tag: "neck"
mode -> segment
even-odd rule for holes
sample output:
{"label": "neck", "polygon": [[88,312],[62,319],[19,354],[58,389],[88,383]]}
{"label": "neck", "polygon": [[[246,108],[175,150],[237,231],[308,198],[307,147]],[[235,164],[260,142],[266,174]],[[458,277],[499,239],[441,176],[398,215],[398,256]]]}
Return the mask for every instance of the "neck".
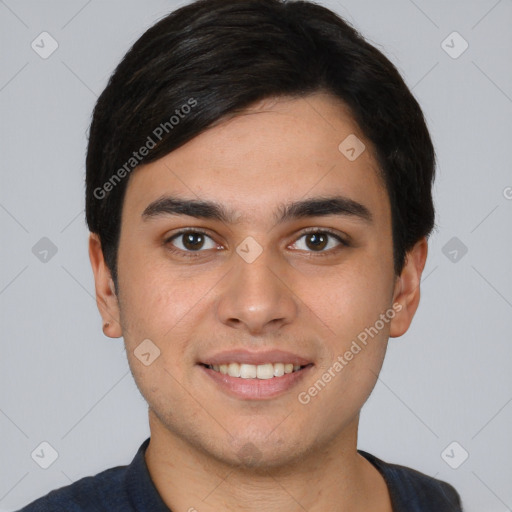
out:
{"label": "neck", "polygon": [[324,510],[351,511],[373,510],[377,512],[391,512],[391,506],[386,485],[377,470],[365,459],[356,452],[358,417],[350,424],[340,436],[323,446],[316,446],[313,451],[300,459],[282,466],[274,465],[270,468],[260,464],[252,468],[232,465],[213,457],[200,447],[193,446],[164,427],[150,410],[151,440],[145,456],[150,475],[162,499],[172,511],[209,512],[226,511],[267,512],[298,511],[319,512]]}

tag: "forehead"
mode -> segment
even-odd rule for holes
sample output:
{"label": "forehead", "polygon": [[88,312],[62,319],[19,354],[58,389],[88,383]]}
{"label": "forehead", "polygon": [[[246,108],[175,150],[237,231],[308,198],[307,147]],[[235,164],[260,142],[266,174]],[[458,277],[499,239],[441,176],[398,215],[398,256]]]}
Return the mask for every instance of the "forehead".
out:
{"label": "forehead", "polygon": [[346,106],[328,94],[318,93],[300,98],[271,98],[260,101],[243,111],[225,117],[184,145],[155,162],[138,167],[130,178],[125,199],[125,207],[141,214],[150,202],[166,194],[178,195],[191,199],[211,200],[228,205],[240,222],[250,222],[266,216],[275,218],[275,206],[309,197],[343,195],[368,206],[377,217],[389,218],[389,201],[374,155],[372,146],[361,131]]}

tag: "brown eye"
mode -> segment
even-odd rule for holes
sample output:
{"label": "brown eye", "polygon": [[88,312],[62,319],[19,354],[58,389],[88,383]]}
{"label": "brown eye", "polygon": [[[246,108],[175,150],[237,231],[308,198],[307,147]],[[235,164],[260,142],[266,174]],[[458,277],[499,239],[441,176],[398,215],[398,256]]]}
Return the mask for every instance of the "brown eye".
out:
{"label": "brown eye", "polygon": [[321,250],[325,248],[328,242],[328,236],[323,233],[311,233],[306,235],[305,236],[306,240],[306,244],[310,249],[317,250]]}
{"label": "brown eye", "polygon": [[183,237],[183,244],[186,249],[191,250],[197,250],[201,248],[204,243],[204,235],[201,233],[186,233]]}
{"label": "brown eye", "polygon": [[340,236],[329,231],[316,229],[317,230],[304,233],[297,239],[293,245],[293,248],[308,252],[315,252],[321,254],[330,254],[332,249],[334,250],[349,246],[349,244],[343,240]]}
{"label": "brown eye", "polygon": [[177,250],[184,252],[201,252],[208,249],[213,249],[217,247],[217,245],[208,234],[199,231],[183,231],[174,235],[166,241],[166,244],[170,244]]}

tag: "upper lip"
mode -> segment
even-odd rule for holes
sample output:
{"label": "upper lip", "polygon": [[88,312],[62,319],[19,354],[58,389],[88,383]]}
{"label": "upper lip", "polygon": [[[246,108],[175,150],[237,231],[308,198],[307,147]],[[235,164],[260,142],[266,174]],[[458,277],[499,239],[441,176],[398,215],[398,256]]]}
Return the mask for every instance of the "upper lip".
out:
{"label": "upper lip", "polygon": [[219,365],[232,363],[234,362],[247,364],[258,365],[269,363],[291,363],[295,365],[304,366],[312,363],[312,361],[293,353],[281,350],[251,351],[244,349],[235,349],[227,351],[221,352],[206,357],[199,362],[208,365]]}

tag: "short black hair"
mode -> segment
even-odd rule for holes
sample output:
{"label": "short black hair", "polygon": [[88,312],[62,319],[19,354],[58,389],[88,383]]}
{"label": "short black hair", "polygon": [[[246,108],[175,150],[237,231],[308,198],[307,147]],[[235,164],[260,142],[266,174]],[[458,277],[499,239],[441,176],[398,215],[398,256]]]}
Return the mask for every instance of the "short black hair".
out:
{"label": "short black hair", "polygon": [[136,167],[159,159],[192,139],[224,117],[235,114],[259,100],[281,96],[302,97],[317,92],[327,92],[343,102],[349,109],[365,137],[372,143],[391,205],[394,261],[395,274],[399,275],[406,260],[406,254],[421,237],[429,236],[434,226],[434,209],[431,190],[435,172],[435,153],[421,108],[395,67],[379,50],[364,39],[361,34],[334,12],[311,1],[261,0],[198,0],[170,13],[150,28],[137,40],[118,65],[96,104],[91,122],[86,162],[86,221],[91,232],[99,235],[106,263],[117,287],[117,256],[123,200],[131,171]]}

